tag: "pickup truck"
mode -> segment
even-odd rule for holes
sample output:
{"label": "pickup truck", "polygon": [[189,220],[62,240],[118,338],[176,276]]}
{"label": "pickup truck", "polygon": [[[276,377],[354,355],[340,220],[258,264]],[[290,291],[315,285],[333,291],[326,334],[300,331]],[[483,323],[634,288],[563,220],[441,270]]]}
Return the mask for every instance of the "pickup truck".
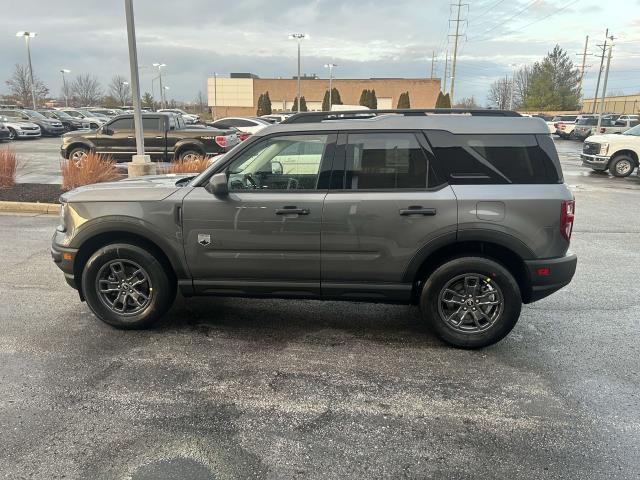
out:
{"label": "pickup truck", "polygon": [[612,134],[596,135],[588,137],[583,146],[583,150],[581,157],[584,166],[588,167],[596,171],[604,171],[608,170],[613,176],[620,177],[624,177],[628,176],[639,166],[640,152],[640,124],[620,134]]}
{"label": "pickup truck", "polygon": [[[235,131],[207,128],[188,128],[180,116],[169,113],[142,114],[145,153],[151,156],[152,161],[170,161],[174,159],[186,160],[203,156],[213,156],[223,153],[240,142]],[[130,161],[136,150],[133,115],[125,114],[116,117],[96,130],[70,132],[62,136],[61,156],[78,162],[88,151],[107,155],[117,161]]]}

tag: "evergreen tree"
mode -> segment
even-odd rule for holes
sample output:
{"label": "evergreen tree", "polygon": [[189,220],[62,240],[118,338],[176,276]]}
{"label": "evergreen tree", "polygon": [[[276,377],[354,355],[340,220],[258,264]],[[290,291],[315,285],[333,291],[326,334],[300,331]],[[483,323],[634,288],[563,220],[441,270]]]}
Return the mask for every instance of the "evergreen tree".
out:
{"label": "evergreen tree", "polygon": [[154,107],[155,102],[153,97],[149,92],[145,92],[141,99],[142,107],[144,107],[153,109]]}
{"label": "evergreen tree", "polygon": [[375,91],[375,89],[372,89],[370,93],[370,103],[369,107],[372,109],[377,109],[377,99]]}
{"label": "evergreen tree", "polygon": [[450,94],[448,93],[446,93],[443,98],[443,107],[441,108],[451,108],[451,101]]}
{"label": "evergreen tree", "polygon": [[572,61],[566,51],[556,45],[552,51],[540,62],[536,62],[532,67],[523,101],[523,108],[534,110],[579,110],[581,92],[579,84],[580,78],[579,69],[575,68]]}
{"label": "evergreen tree", "polygon": [[326,90],[323,98],[322,105],[322,111],[330,111],[329,98],[329,92],[330,91]]}
{"label": "evergreen tree", "polygon": [[[308,111],[305,98],[306,97],[302,96],[300,98],[300,112],[304,112]],[[294,100],[292,110],[294,112],[298,112],[298,107],[297,96]]]}
{"label": "evergreen tree", "polygon": [[264,115],[264,94],[260,94],[258,99],[257,106],[256,116],[260,116]]}
{"label": "evergreen tree", "polygon": [[409,109],[410,107],[410,103],[409,92],[405,92],[400,94],[400,96],[398,100],[397,107],[399,109]]}
{"label": "evergreen tree", "polygon": [[444,108],[443,105],[444,99],[444,95],[442,91],[440,91],[437,98],[435,106],[435,108]]}
{"label": "evergreen tree", "polygon": [[269,116],[272,112],[272,106],[268,90],[264,95],[264,104],[263,108],[265,113],[264,114]]}
{"label": "evergreen tree", "polygon": [[368,102],[367,102],[369,90],[365,89],[363,89],[359,101],[359,105],[364,106],[368,106]]}
{"label": "evergreen tree", "polygon": [[342,105],[343,103],[341,99],[340,94],[337,88],[333,86],[332,91],[332,104],[335,105]]}

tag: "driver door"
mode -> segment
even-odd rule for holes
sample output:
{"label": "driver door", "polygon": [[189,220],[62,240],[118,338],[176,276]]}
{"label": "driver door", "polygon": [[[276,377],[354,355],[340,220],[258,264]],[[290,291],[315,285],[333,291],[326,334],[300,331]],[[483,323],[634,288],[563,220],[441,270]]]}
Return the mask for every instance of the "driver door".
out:
{"label": "driver door", "polygon": [[196,293],[293,296],[320,296],[320,239],[323,203],[329,187],[324,184],[330,170],[336,135],[315,132],[297,134],[277,135],[257,140],[238,153],[226,166],[229,194],[223,197],[216,197],[203,187],[195,187],[183,201],[183,228],[185,253],[193,280]]}

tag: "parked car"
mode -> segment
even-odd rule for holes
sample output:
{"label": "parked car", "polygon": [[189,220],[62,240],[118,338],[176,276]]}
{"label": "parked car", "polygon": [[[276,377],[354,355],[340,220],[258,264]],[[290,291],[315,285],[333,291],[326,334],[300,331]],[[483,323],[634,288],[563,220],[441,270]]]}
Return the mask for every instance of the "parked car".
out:
{"label": "parked car", "polygon": [[178,114],[182,116],[184,120],[187,125],[192,124],[197,124],[200,120],[200,116],[196,114],[190,114],[181,109],[174,108],[172,109],[159,109],[158,112],[165,112]]}
{"label": "parked car", "polygon": [[62,124],[65,133],[66,132],[82,129],[90,129],[90,123],[82,119],[75,118],[62,111],[58,110],[50,109],[41,109],[37,111],[47,118],[59,120]]}
{"label": "parked car", "polygon": [[612,122],[612,124],[602,125],[598,131],[595,131],[591,134],[621,134],[639,124],[640,124],[640,120],[623,119],[620,116],[619,119]]}
{"label": "parked car", "polygon": [[206,122],[207,125],[217,128],[235,128],[242,132],[253,134],[255,134],[271,124],[264,120],[257,118],[227,117],[211,122]]}
{"label": "parked car", "polygon": [[63,112],[74,118],[84,121],[89,123],[89,127],[92,129],[96,129],[98,128],[109,120],[109,118],[100,114],[93,114],[84,110],[68,108],[60,108],[58,110]]}
{"label": "parked car", "polygon": [[178,288],[187,296],[200,295],[284,297],[419,304],[424,319],[440,337],[456,347],[475,348],[493,344],[507,335],[519,318],[521,305],[546,297],[569,283],[576,269],[577,257],[568,252],[574,219],[574,197],[564,181],[556,150],[545,126],[537,119],[523,118],[514,112],[473,112],[469,115],[434,114],[418,116],[413,112],[366,119],[322,112],[297,114],[280,124],[266,127],[213,163],[202,175],[160,176],[87,186],[63,194],[60,222],[52,242],[52,258],[98,319],[119,328],[143,328],[158,320],[171,306]]}
{"label": "parked car", "polygon": [[[598,117],[587,117],[578,120],[572,132],[572,137],[578,140],[583,140],[592,135],[596,133],[598,121]],[[614,128],[614,121],[603,118],[600,123],[602,128]]]}
{"label": "parked car", "polygon": [[581,157],[584,165],[596,171],[604,171],[608,170],[613,176],[620,177],[627,177],[639,166],[640,150],[640,124],[620,134],[613,134],[595,135],[588,138],[583,145],[583,150]]}
{"label": "parked car", "polygon": [[7,140],[10,140],[10,132],[4,121],[3,122],[4,117],[0,117],[0,142]]}
{"label": "parked car", "polygon": [[37,138],[41,137],[41,131],[39,126],[33,123],[25,121],[20,118],[7,115],[2,115],[2,121],[9,131],[9,139],[12,140],[32,138]]}
{"label": "parked car", "polygon": [[625,115],[620,115],[616,120],[622,121],[639,122],[640,122],[640,115],[633,115],[623,114]]}
{"label": "parked car", "polygon": [[268,122],[272,124],[279,123],[280,123],[285,120],[289,117],[293,115],[293,113],[278,113],[280,114],[271,113],[273,114],[263,115],[257,118],[259,118]]}
{"label": "parked car", "polygon": [[[181,116],[168,113],[145,114],[143,116],[143,128],[146,153],[155,161],[171,161],[174,157],[183,160],[189,160],[197,157],[217,155],[236,145],[239,141],[235,132],[229,130],[189,128],[185,125]],[[136,152],[133,115],[120,115],[95,131],[85,131],[71,132],[64,135],[60,153],[64,158],[79,161],[89,151],[108,155],[118,161],[129,161]]]}
{"label": "parked car", "polygon": [[121,109],[112,109],[96,107],[89,107],[84,109],[82,109],[93,114],[99,114],[107,117],[112,118],[125,112]]}
{"label": "parked car", "polygon": [[576,115],[561,115],[559,116],[555,116],[552,120],[555,130],[556,135],[564,139],[568,139],[571,135],[576,123],[578,116]]}
{"label": "parked car", "polygon": [[22,109],[20,110],[0,110],[0,115],[3,115],[18,119],[38,125],[40,129],[42,136],[60,136],[64,131],[62,123],[58,120],[54,119],[50,119],[33,110]]}

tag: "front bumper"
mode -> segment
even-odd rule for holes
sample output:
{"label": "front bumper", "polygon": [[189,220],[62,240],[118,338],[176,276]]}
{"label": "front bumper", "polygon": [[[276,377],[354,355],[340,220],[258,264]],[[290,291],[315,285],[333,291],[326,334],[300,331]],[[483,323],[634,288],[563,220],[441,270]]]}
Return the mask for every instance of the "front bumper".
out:
{"label": "front bumper", "polygon": [[17,137],[15,138],[32,138],[41,137],[41,131],[39,130],[16,130]]}
{"label": "front bumper", "polygon": [[580,157],[582,161],[582,165],[589,167],[595,170],[603,171],[607,169],[609,163],[610,157],[606,156],[587,154],[581,154]]}
{"label": "front bumper", "polygon": [[4,140],[9,139],[10,135],[10,133],[8,129],[6,130],[0,130],[0,140]]}
{"label": "front bumper", "polygon": [[537,260],[525,261],[530,281],[530,290],[525,294],[524,303],[531,303],[546,297],[554,293],[570,283],[575,273],[577,266],[577,255],[568,253],[565,257]]}
{"label": "front bumper", "polygon": [[54,263],[61,269],[68,284],[75,289],[79,289],[75,281],[74,270],[74,263],[78,250],[78,249],[62,247],[56,242],[59,235],[64,235],[60,232],[56,231],[52,239],[51,254]]}

